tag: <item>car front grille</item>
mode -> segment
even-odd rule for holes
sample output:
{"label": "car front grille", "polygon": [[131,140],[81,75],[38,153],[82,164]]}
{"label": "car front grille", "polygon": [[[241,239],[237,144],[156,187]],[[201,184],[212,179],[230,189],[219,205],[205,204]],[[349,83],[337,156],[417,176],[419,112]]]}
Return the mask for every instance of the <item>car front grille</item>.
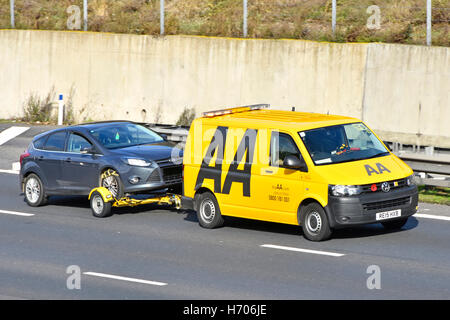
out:
{"label": "car front grille", "polygon": [[182,167],[181,165],[179,166],[174,166],[162,168],[163,174],[163,179],[165,183],[169,184],[176,183],[180,183],[182,180]]}
{"label": "car front grille", "polygon": [[147,180],[148,183],[157,183],[161,182],[161,178],[159,172],[159,170],[155,169],[151,174]]}
{"label": "car front grille", "polygon": [[385,209],[394,209],[398,207],[403,206],[411,202],[411,198],[412,197],[408,196],[407,197],[403,197],[395,199],[383,201],[369,203],[365,203],[363,204],[363,208],[365,211],[369,211]]}

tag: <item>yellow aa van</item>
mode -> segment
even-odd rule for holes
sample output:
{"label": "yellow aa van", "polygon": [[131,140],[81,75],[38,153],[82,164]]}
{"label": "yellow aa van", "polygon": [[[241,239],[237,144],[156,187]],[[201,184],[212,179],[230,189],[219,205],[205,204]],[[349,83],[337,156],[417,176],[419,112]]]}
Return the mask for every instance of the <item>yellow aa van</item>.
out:
{"label": "yellow aa van", "polygon": [[410,167],[392,153],[362,121],[349,117],[267,109],[267,104],[208,112],[193,121],[186,142],[183,161],[183,203],[190,203],[197,212],[199,224],[207,229],[221,226],[224,222],[223,215],[302,226],[304,237],[314,242],[330,238],[333,229],[350,226],[379,222],[389,229],[400,229],[417,210],[418,191],[412,180],[413,172]]}

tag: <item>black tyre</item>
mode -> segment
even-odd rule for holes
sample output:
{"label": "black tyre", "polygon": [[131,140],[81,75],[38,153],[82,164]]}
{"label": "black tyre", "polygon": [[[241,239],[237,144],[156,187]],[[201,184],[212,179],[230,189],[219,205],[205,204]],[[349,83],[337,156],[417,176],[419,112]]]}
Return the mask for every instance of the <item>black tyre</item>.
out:
{"label": "black tyre", "polygon": [[30,174],[25,178],[24,183],[24,190],[25,200],[29,206],[36,207],[41,206],[47,203],[47,198],[45,194],[45,190],[42,183],[41,179],[35,174]]}
{"label": "black tyre", "polygon": [[206,228],[211,229],[223,226],[224,220],[221,214],[219,206],[217,201],[214,195],[210,192],[206,192],[201,194],[196,197],[196,206],[197,216],[200,226]]}
{"label": "black tyre", "polygon": [[112,202],[106,202],[104,201],[102,196],[101,195],[98,191],[94,191],[91,196],[90,200],[90,204],[92,211],[92,213],[94,217],[103,218],[108,217],[112,215]]}
{"label": "black tyre", "polygon": [[312,241],[323,241],[329,239],[332,233],[327,216],[324,210],[320,204],[316,203],[310,203],[304,207],[301,211],[301,224],[305,238]]}
{"label": "black tyre", "polygon": [[408,219],[409,218],[402,218],[394,220],[382,222],[383,227],[389,230],[397,230],[402,228],[406,223]]}
{"label": "black tyre", "polygon": [[123,184],[118,173],[114,170],[113,169],[109,169],[102,173],[100,180],[100,186],[107,188],[111,193],[115,199],[119,199],[123,198],[124,194],[124,189]]}

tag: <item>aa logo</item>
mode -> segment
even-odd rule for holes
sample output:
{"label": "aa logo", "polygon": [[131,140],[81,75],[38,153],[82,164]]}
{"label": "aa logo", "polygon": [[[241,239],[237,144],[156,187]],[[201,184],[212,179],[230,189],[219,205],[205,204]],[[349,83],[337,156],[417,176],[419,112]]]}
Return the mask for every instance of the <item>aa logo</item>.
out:
{"label": "aa logo", "polygon": [[365,165],[365,168],[369,176],[370,176],[373,174],[381,174],[386,171],[390,173],[391,171],[386,168],[386,167],[379,163],[376,163],[376,169],[372,167],[369,165]]}
{"label": "aa logo", "polygon": [[[202,162],[196,183],[196,189],[201,187],[205,179],[210,179],[214,180],[214,193],[218,193],[229,194],[233,183],[241,183],[243,186],[243,196],[250,197],[250,192],[251,170],[256,142],[257,130],[251,129],[246,130],[242,139],[239,144],[233,159],[228,170],[223,186],[221,186],[222,170],[226,139],[227,139],[228,127],[219,126],[216,130],[207,150],[206,154]],[[216,156],[215,165],[210,164],[215,155]],[[239,166],[243,160],[244,162],[243,168],[239,170]]]}

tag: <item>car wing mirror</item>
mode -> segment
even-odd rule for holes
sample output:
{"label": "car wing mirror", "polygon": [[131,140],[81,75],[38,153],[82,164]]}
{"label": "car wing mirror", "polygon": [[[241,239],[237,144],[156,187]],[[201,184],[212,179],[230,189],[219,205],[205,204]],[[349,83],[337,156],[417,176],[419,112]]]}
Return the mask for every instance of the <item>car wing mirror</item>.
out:
{"label": "car wing mirror", "polygon": [[94,147],[90,146],[91,147],[87,147],[81,148],[81,154],[94,154],[96,153],[96,149]]}

